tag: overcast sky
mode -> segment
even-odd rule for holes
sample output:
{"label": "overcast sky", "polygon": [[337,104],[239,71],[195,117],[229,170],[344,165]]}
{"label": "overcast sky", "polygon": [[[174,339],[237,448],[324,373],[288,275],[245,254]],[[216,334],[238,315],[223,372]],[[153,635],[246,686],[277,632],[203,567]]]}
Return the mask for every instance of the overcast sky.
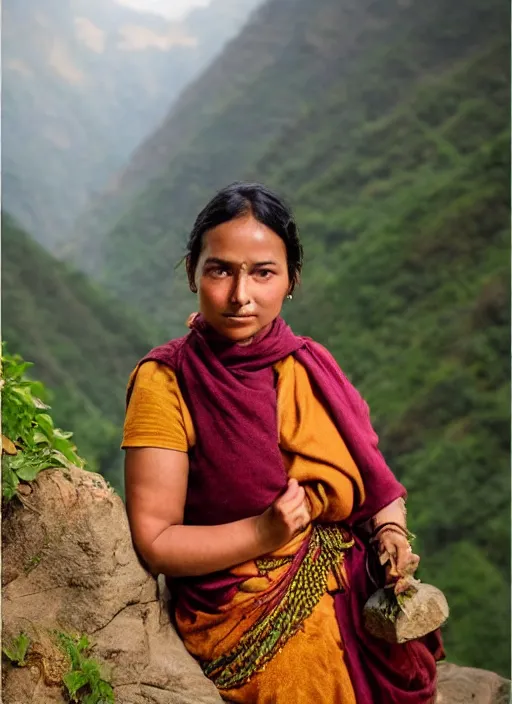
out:
{"label": "overcast sky", "polygon": [[204,6],[209,4],[210,0],[115,0],[119,3],[132,8],[152,12],[163,15],[169,18],[174,19],[181,17],[191,9],[198,6]]}

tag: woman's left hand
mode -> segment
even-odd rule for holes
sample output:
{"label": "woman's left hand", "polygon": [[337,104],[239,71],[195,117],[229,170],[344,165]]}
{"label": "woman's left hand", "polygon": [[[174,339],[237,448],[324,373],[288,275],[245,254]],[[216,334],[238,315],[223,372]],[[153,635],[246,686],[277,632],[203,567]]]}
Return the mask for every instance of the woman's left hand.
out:
{"label": "woman's left hand", "polygon": [[386,564],[386,586],[394,585],[395,594],[403,593],[414,581],[413,576],[420,562],[420,557],[413,553],[411,546],[406,536],[395,530],[383,528],[380,534],[378,534],[378,552],[382,564]]}

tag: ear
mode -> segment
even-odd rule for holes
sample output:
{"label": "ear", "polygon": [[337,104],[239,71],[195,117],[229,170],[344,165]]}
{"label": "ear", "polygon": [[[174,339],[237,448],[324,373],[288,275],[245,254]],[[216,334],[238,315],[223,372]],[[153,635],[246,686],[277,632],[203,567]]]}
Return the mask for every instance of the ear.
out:
{"label": "ear", "polygon": [[197,293],[198,290],[195,281],[195,269],[192,265],[191,261],[190,256],[187,256],[185,261],[186,265],[187,277],[188,277],[189,287],[192,293]]}
{"label": "ear", "polygon": [[300,273],[296,272],[292,280],[291,280],[287,295],[291,295],[295,292],[295,288],[299,286],[301,282]]}

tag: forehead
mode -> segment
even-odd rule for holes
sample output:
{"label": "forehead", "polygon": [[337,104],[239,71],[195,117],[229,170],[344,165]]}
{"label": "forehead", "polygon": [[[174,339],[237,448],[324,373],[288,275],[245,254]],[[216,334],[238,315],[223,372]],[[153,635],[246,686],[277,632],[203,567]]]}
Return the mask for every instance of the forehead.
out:
{"label": "forehead", "polygon": [[286,247],[284,241],[272,230],[255,219],[251,214],[222,224],[206,232],[203,238],[203,242],[201,258],[214,257],[232,261],[247,261],[286,260]]}

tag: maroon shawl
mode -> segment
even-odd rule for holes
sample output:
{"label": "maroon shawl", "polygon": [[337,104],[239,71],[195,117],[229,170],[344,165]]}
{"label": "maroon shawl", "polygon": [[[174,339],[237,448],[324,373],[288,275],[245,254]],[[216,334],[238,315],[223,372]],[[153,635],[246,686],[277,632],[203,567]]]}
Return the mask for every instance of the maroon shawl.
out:
{"label": "maroon shawl", "polygon": [[[405,489],[395,478],[377,447],[377,437],[371,425],[368,406],[341,371],[332,357],[322,346],[308,338],[296,336],[280,317],[268,329],[258,334],[250,345],[243,346],[230,342],[213,331],[199,315],[188,335],[153,349],[142,361],[154,360],[167,365],[176,372],[179,385],[192,417],[196,431],[196,445],[190,452],[189,480],[184,519],[186,524],[211,525],[230,522],[262,513],[287,486],[287,477],[278,442],[276,382],[273,364],[292,354],[305,368],[315,391],[324,402],[361,473],[366,495],[363,503],[356,497],[356,508],[349,521],[356,536],[356,547],[347,554],[346,564],[351,588],[336,597],[337,614],[358,704],[426,704],[431,702],[435,691],[435,651],[440,649],[439,636],[433,636],[429,647],[418,641],[398,646],[391,646],[368,635],[362,626],[362,607],[374,589],[366,573],[366,545],[358,535],[357,526],[397,498],[405,495]],[[180,603],[191,608],[212,609],[230,599],[239,581],[224,572],[206,577],[177,580]]]}

